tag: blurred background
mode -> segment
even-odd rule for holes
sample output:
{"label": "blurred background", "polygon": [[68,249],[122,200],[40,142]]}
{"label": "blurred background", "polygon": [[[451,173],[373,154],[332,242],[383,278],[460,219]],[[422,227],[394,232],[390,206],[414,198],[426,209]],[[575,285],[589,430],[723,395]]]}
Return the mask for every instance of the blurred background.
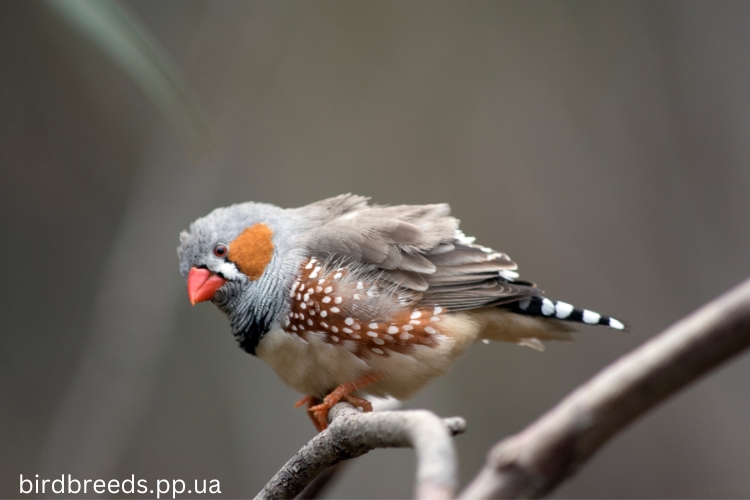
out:
{"label": "blurred background", "polygon": [[[175,255],[179,232],[214,207],[253,199],[291,208],[345,192],[367,195],[382,204],[449,202],[467,234],[515,258],[524,278],[536,281],[550,296],[626,320],[632,334],[583,327],[573,343],[549,344],[544,354],[514,345],[476,345],[448,376],[434,382],[406,406],[466,417],[470,431],[457,439],[463,485],[475,475],[492,443],[522,428],[603,367],[750,274],[750,2],[616,2],[340,2],[138,1],[108,2],[1,2],[0,20],[0,260],[3,264],[0,324],[0,497],[20,498],[19,476],[96,478],[219,479],[223,497],[251,497],[315,432],[303,411],[291,407],[299,396],[283,386],[266,365],[237,349],[224,316],[212,305],[190,307]],[[618,436],[553,497],[747,497],[750,493],[749,357],[732,362],[653,411]],[[412,495],[414,458],[410,450],[379,450],[355,460],[328,495],[335,498],[392,498]]]}

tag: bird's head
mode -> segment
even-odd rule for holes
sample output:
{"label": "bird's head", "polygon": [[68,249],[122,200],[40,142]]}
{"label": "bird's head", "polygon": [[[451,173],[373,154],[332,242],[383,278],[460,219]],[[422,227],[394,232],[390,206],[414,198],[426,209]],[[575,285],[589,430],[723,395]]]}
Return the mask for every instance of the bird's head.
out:
{"label": "bird's head", "polygon": [[305,221],[290,210],[284,210],[276,206],[250,202],[217,209],[192,223],[189,230],[181,233],[178,251],[181,273],[187,281],[188,296],[192,304],[210,300],[229,316],[233,332],[244,349],[253,354],[258,341],[285,309],[287,295],[303,257],[301,251],[295,249],[295,241],[305,228]]}

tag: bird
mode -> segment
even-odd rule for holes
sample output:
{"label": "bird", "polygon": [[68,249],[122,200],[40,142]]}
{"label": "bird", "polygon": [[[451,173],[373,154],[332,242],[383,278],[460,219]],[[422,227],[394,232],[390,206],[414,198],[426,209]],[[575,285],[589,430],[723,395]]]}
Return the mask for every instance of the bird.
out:
{"label": "bird", "polygon": [[348,193],[289,210],[267,203],[247,202],[216,209],[191,223],[188,230],[181,233],[178,257],[191,304],[212,301],[228,318],[233,335],[243,350],[269,364],[283,383],[305,396],[296,405],[305,405],[318,432],[326,428],[329,409],[342,399],[367,412],[372,410],[368,396],[406,400],[432,380],[445,374],[474,342],[505,341],[543,350],[543,341],[571,339],[574,324],[600,325],[620,331],[626,328],[620,320],[549,298],[532,282],[521,279],[515,262],[506,254],[478,244],[461,231],[447,204],[385,206],[371,203],[369,198]]}

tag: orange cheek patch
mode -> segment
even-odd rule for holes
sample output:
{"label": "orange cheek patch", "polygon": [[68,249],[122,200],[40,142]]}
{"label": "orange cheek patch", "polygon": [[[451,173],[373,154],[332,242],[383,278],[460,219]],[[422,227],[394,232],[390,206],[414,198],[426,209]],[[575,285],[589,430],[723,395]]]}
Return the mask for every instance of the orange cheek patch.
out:
{"label": "orange cheek patch", "polygon": [[273,231],[266,225],[261,222],[247,228],[236,238],[229,245],[229,252],[228,257],[238,268],[238,269],[252,280],[257,280],[262,276],[273,255],[274,246],[272,241]]}

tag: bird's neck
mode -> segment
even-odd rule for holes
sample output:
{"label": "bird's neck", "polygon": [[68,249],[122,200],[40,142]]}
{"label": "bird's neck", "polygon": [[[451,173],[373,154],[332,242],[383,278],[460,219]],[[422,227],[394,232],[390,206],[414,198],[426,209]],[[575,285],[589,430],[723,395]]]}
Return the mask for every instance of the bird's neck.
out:
{"label": "bird's neck", "polygon": [[255,356],[257,346],[264,335],[269,331],[270,327],[269,325],[258,321],[250,321],[243,329],[237,330],[233,330],[233,334],[242,349],[248,353]]}
{"label": "bird's neck", "polygon": [[215,304],[229,317],[232,331],[241,348],[250,354],[256,355],[256,348],[261,339],[270,329],[283,307],[284,301],[284,295],[281,287],[274,283],[267,283],[267,286],[250,293],[238,295],[232,304],[226,303],[219,303]]}

